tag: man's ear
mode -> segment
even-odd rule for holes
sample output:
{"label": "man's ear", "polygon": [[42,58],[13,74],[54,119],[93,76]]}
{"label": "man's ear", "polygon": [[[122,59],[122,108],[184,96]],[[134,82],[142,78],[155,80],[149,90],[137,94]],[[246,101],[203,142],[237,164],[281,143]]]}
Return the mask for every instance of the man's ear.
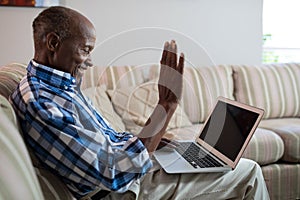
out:
{"label": "man's ear", "polygon": [[51,51],[56,51],[60,44],[60,39],[59,35],[53,32],[52,32],[48,34],[47,35],[47,48]]}

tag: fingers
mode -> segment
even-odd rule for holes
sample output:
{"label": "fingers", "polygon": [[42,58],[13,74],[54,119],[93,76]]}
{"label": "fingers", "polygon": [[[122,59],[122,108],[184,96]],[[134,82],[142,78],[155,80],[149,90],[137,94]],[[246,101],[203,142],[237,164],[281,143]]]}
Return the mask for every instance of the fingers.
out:
{"label": "fingers", "polygon": [[184,62],[184,55],[182,52],[180,55],[178,67],[178,71],[182,74],[183,74]]}
{"label": "fingers", "polygon": [[165,148],[169,148],[171,150],[176,148],[177,146],[178,148],[179,143],[177,141],[171,140],[164,138],[162,138],[158,146],[157,150],[164,148],[167,149]]}
{"label": "fingers", "polygon": [[169,54],[170,60],[169,67],[173,67],[171,68],[176,69],[177,65],[177,46],[174,40],[172,40],[170,46],[169,50]]}
{"label": "fingers", "polygon": [[178,146],[179,145],[178,141],[174,140],[171,140],[166,138],[162,138],[161,141],[162,142],[165,144],[171,146],[169,147],[174,147],[174,148]]}
{"label": "fingers", "polygon": [[169,44],[170,43],[166,42],[165,41],[164,48],[162,55],[161,62],[162,65],[166,65],[167,53],[168,55],[169,48]]}
{"label": "fingers", "polygon": [[163,65],[165,65],[174,69],[180,72],[181,74],[183,71],[184,59],[184,55],[181,53],[178,65],[177,62],[177,45],[174,39],[169,42],[165,42],[161,60],[160,63]]}
{"label": "fingers", "polygon": [[177,61],[177,47],[176,43],[173,39],[172,41],[168,42],[165,43],[163,52],[162,54],[160,71],[159,78],[158,82],[159,96],[160,101],[173,102],[177,102],[179,101],[177,100],[181,98],[182,90],[182,83],[183,77],[182,79],[184,64],[184,56],[181,52],[179,59],[179,61]]}

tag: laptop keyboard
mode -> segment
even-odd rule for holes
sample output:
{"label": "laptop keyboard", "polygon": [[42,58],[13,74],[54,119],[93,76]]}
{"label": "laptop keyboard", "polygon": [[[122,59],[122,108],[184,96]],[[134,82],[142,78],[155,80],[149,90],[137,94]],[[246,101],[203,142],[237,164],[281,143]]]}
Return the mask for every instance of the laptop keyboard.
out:
{"label": "laptop keyboard", "polygon": [[198,167],[202,168],[213,167],[219,167],[223,166],[212,157],[212,156],[208,154],[201,148],[194,143],[188,142],[182,142],[176,147],[176,151],[182,155],[194,168],[198,168]]}

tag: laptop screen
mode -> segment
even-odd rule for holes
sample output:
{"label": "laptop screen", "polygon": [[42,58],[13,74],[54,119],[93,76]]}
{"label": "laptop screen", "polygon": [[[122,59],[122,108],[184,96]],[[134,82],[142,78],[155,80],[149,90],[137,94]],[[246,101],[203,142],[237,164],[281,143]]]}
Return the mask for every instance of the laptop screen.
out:
{"label": "laptop screen", "polygon": [[216,106],[201,133],[199,137],[204,141],[226,156],[231,160],[234,161],[238,155],[244,143],[251,131],[259,116],[259,114],[251,111],[222,101],[218,101]]}

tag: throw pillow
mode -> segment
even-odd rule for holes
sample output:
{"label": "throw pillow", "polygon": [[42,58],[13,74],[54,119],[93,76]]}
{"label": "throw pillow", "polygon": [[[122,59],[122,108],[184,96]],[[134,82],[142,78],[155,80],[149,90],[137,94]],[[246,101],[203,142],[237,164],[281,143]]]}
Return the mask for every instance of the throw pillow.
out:
{"label": "throw pillow", "polygon": [[[108,93],[111,98],[111,100],[116,111],[122,118],[127,130],[135,134],[139,133],[142,128],[145,124],[155,107],[157,103],[158,99],[158,94],[157,81],[149,81],[151,82],[144,83],[138,86],[129,87],[112,90],[108,90]],[[191,126],[192,124],[189,120],[182,108],[179,105],[176,110],[169,123],[167,129],[179,128],[180,127]]]}
{"label": "throw pillow", "polygon": [[104,86],[99,86],[97,87],[91,87],[83,90],[83,93],[92,101],[93,105],[95,108],[107,121],[115,130],[121,132],[125,131],[125,126],[122,121],[122,120],[114,110],[114,109],[106,93],[105,88]]}

